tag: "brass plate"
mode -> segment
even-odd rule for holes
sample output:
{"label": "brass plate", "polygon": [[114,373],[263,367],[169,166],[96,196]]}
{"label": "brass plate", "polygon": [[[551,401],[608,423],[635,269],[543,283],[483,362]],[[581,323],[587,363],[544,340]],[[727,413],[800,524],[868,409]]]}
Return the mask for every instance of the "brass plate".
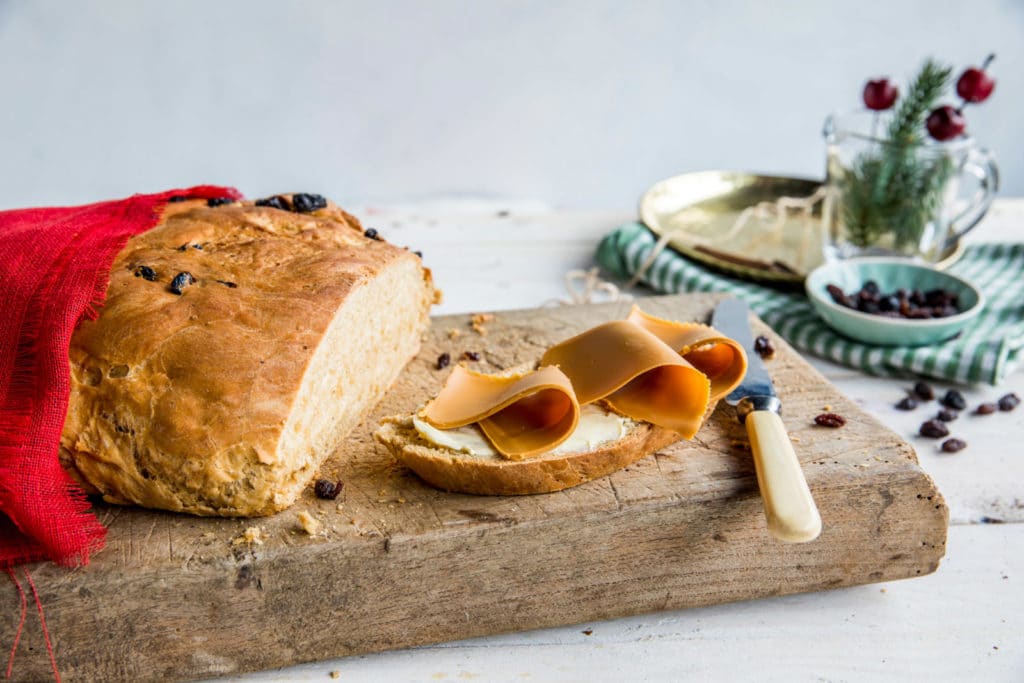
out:
{"label": "brass plate", "polygon": [[[786,284],[800,284],[808,273],[823,262],[821,224],[821,201],[799,201],[815,197],[822,184],[820,180],[762,175],[732,171],[704,171],[673,176],[656,184],[641,197],[639,209],[641,220],[659,237],[672,232],[668,244],[683,255],[728,273],[749,279]],[[959,258],[961,246],[956,244],[947,250],[937,267],[944,268]],[[783,197],[797,201],[778,202]]]}

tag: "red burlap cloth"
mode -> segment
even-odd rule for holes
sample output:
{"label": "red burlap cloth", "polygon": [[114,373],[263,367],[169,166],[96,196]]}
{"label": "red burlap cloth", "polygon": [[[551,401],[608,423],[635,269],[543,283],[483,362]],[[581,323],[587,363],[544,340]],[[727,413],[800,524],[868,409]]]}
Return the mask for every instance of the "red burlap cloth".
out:
{"label": "red burlap cloth", "polygon": [[154,227],[167,200],[176,196],[194,198],[241,197],[236,189],[202,186],[76,207],[27,209],[0,212],[0,510],[6,517],[0,516],[0,568],[43,558],[65,565],[87,564],[89,554],[102,547],[106,531],[91,512],[83,491],[59,465],[58,450],[70,393],[69,345],[73,330],[83,317],[94,317],[104,298],[113,260],[130,237]]}

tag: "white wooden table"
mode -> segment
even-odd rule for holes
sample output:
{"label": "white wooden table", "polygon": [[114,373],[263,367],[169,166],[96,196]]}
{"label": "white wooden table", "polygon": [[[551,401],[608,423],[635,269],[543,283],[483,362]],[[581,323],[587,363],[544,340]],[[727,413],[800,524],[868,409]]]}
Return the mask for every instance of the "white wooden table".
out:
{"label": "white wooden table", "polygon": [[[913,436],[926,411],[900,412],[893,408],[908,382],[875,378],[820,360],[810,359],[839,388],[916,446],[922,467],[933,476],[948,502],[952,514],[947,555],[936,574],[912,580],[643,616],[471,640],[317,663],[240,677],[246,681],[325,681],[336,675],[341,681],[574,681],[777,680],[781,681],[918,680],[1024,681],[1024,465],[1024,408],[990,417],[961,416],[954,431],[970,445],[957,455],[940,454],[934,443]],[[590,267],[597,239],[620,223],[634,218],[634,212],[553,211],[537,205],[460,202],[356,211],[359,216],[393,242],[420,249],[446,295],[436,314],[532,307],[566,295],[563,275],[569,268]],[[999,200],[983,224],[969,236],[969,241],[1024,241],[1024,200]],[[1015,391],[1024,396],[1024,371],[1018,369],[1001,387],[974,387],[963,390],[971,405]]]}

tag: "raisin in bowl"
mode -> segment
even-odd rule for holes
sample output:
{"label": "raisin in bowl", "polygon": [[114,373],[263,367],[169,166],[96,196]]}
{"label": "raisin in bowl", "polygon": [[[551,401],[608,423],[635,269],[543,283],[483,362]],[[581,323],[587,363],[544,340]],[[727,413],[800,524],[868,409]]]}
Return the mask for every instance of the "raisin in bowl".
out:
{"label": "raisin in bowl", "polygon": [[[873,345],[884,346],[918,346],[942,343],[959,335],[984,308],[985,300],[981,291],[968,281],[946,272],[900,258],[858,258],[827,263],[810,272],[805,282],[805,289],[815,311],[828,325],[845,336]],[[935,315],[925,318],[927,308],[935,300]]]}

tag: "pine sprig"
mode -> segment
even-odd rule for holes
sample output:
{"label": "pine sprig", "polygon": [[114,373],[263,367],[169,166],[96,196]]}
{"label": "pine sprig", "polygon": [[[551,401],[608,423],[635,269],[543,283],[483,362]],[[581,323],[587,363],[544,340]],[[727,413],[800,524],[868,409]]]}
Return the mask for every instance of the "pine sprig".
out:
{"label": "pine sprig", "polygon": [[899,103],[888,127],[888,142],[893,145],[912,145],[922,142],[926,116],[934,107],[949,83],[953,68],[942,65],[931,59],[927,59],[910,86],[906,94]]}
{"label": "pine sprig", "polygon": [[887,139],[857,156],[841,180],[843,191],[842,220],[850,241],[858,247],[868,247],[884,241],[899,249],[917,244],[933,218],[940,203],[943,190],[952,172],[950,159],[940,156],[933,160],[917,153],[924,143],[925,119],[949,84],[952,69],[929,59],[924,64],[900,101],[887,128]]}

